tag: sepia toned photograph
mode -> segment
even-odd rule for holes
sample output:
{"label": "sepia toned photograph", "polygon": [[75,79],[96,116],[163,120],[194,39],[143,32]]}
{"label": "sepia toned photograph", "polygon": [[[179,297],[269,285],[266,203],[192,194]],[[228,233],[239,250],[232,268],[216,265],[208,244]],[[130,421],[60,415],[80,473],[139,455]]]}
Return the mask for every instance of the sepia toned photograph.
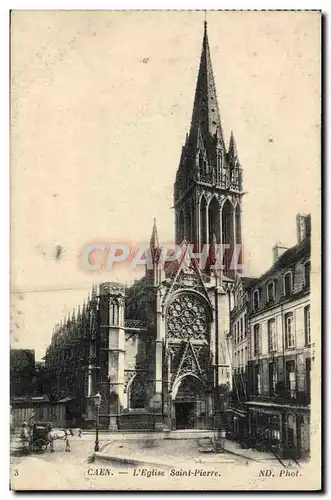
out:
{"label": "sepia toned photograph", "polygon": [[312,491],[321,489],[321,98],[321,46],[322,16],[320,11],[41,11],[11,11],[10,39],[11,133],[11,280],[10,384],[10,488],[15,491],[234,491],[249,490]]}

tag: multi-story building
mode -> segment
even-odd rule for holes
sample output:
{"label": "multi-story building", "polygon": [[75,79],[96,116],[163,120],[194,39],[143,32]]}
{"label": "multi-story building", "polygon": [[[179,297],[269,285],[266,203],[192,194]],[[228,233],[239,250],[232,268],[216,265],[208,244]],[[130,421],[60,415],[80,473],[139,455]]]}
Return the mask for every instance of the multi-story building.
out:
{"label": "multi-story building", "polygon": [[249,290],[257,280],[255,278],[241,277],[236,280],[233,296],[234,298],[234,306],[231,312],[231,318],[232,370],[232,399],[235,401],[240,401],[247,397],[248,389],[248,364],[250,348],[249,349],[248,322]]}
{"label": "multi-story building", "polygon": [[233,354],[232,359],[234,385],[241,385],[237,375],[242,371],[241,351],[243,343],[240,324],[242,314],[247,315],[247,339],[245,343],[248,353],[248,362],[243,370],[246,375],[246,390],[234,394],[232,408],[240,406],[241,412],[233,416],[233,430],[239,439],[259,447],[267,447],[283,454],[301,456],[309,454],[310,390],[311,366],[313,356],[310,323],[310,215],[297,214],[297,227],[298,241],[296,245],[287,249],[278,245],[273,248],[274,263],[270,269],[259,278],[248,281],[243,277],[236,286],[236,291],[245,290],[244,304],[236,305],[231,314],[231,334]]}

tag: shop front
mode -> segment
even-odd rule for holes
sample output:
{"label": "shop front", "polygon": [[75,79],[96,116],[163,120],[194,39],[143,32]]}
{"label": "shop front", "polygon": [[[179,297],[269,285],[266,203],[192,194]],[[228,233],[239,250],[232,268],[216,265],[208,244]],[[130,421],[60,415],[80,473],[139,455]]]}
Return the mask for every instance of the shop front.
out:
{"label": "shop front", "polygon": [[309,454],[309,415],[310,411],[308,407],[296,407],[289,405],[280,405],[272,403],[252,402],[246,403],[248,410],[248,429],[250,446],[262,451],[270,451],[283,458],[293,458],[291,459],[306,458]]}

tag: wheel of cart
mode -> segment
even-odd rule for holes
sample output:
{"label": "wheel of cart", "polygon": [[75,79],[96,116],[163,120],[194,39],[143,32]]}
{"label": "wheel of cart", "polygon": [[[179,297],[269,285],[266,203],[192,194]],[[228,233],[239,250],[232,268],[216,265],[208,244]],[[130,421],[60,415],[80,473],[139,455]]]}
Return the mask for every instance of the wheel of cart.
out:
{"label": "wheel of cart", "polygon": [[47,441],[41,438],[34,440],[31,446],[31,451],[35,453],[41,454],[45,452],[47,447],[48,443]]}

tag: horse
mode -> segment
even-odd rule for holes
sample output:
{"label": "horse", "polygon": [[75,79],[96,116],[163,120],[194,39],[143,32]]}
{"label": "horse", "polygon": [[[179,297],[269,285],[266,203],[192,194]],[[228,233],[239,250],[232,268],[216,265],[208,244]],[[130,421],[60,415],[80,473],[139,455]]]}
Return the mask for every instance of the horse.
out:
{"label": "horse", "polygon": [[66,429],[62,428],[64,429],[50,429],[47,434],[47,442],[49,443],[50,447],[50,452],[54,452],[54,441],[59,440],[64,440],[65,442],[65,451],[70,453],[71,449],[71,448],[69,440],[69,435],[73,436],[74,434],[72,430],[70,429]]}

